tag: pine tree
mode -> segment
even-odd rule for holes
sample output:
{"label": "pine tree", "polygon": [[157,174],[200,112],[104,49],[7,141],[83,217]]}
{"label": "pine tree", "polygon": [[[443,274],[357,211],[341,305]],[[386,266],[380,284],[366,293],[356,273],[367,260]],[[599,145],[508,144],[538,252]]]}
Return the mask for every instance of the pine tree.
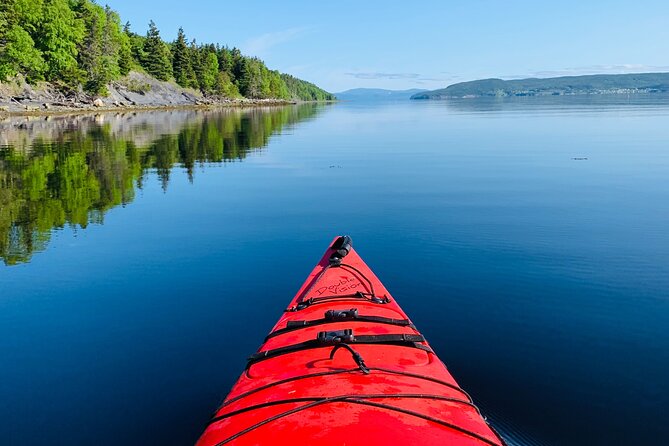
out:
{"label": "pine tree", "polygon": [[237,84],[240,80],[242,75],[243,67],[245,59],[240,50],[236,47],[231,50],[231,62],[232,60],[231,68],[232,78]]}
{"label": "pine tree", "polygon": [[169,51],[160,37],[159,30],[151,19],[149,26],[143,48],[144,54],[144,59],[142,65],[149,74],[161,80],[169,80],[171,72],[171,62],[169,59]]}
{"label": "pine tree", "polygon": [[179,28],[177,39],[172,46],[173,74],[176,81],[181,87],[189,87],[194,86],[193,81],[195,77],[191,63],[191,60],[187,43],[183,28]]}
{"label": "pine tree", "polygon": [[202,89],[204,84],[203,75],[204,77],[204,67],[201,52],[197,45],[194,39],[190,46],[190,60],[194,75],[194,82],[193,87]]}
{"label": "pine tree", "polygon": [[119,37],[120,46],[119,47],[119,57],[118,62],[120,74],[125,76],[131,70],[133,66],[133,62],[131,42],[127,32],[123,31]]}
{"label": "pine tree", "polygon": [[117,13],[112,10],[109,6],[105,6],[104,12],[105,18],[102,39],[102,67],[103,77],[105,84],[116,78],[120,75],[119,62],[119,54],[121,43],[122,32],[120,22],[120,18]]}
{"label": "pine tree", "polygon": [[233,67],[234,63],[232,54],[230,50],[226,47],[221,47],[217,49],[217,54],[219,66],[220,71],[227,73],[231,80],[234,76],[233,71]]}
{"label": "pine tree", "polygon": [[87,3],[81,3],[81,10],[77,12],[84,22],[86,29],[86,33],[83,40],[78,49],[78,60],[79,66],[83,71],[86,82],[84,87],[90,91],[96,93],[100,91],[104,84],[100,70],[101,66],[100,60],[102,56],[102,36],[105,17],[101,10],[98,6]]}
{"label": "pine tree", "polygon": [[244,97],[253,98],[262,98],[262,77],[261,68],[258,60],[244,57],[241,61],[241,66],[240,73],[237,79],[237,83],[239,90]]}

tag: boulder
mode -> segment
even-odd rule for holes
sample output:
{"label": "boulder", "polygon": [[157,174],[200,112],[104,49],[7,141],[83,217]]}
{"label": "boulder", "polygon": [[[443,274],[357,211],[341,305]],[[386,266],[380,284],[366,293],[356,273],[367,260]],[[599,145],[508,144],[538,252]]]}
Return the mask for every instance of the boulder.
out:
{"label": "boulder", "polygon": [[104,106],[104,102],[100,98],[96,98],[93,102],[93,105],[96,107],[102,107]]}

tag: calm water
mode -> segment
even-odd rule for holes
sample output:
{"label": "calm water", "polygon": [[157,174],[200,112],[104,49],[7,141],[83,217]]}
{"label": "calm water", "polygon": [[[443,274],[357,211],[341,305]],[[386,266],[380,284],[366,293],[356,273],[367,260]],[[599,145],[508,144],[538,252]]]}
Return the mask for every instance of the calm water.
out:
{"label": "calm water", "polygon": [[547,445],[662,444],[669,438],[669,124],[669,99],[661,96],[613,97],[344,104],[226,112],[162,112],[0,121],[0,258],[0,345],[0,443],[11,445],[64,444],[193,444],[212,410],[237,378],[246,356],[255,349],[335,234],[350,233],[357,247],[491,421],[514,443]]}

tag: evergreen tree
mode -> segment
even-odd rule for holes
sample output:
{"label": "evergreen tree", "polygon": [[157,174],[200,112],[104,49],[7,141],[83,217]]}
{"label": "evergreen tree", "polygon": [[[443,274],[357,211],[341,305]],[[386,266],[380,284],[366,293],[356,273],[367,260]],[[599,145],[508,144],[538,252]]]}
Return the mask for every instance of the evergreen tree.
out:
{"label": "evergreen tree", "polygon": [[146,38],[136,33],[132,32],[130,28],[131,26],[130,22],[126,22],[124,26],[124,33],[128,39],[131,55],[132,63],[142,66],[145,58],[144,45]]}
{"label": "evergreen tree", "polygon": [[149,74],[161,80],[169,80],[171,73],[171,62],[169,59],[169,51],[160,37],[159,30],[151,19],[149,26],[143,48],[144,54],[143,66]]}
{"label": "evergreen tree", "polygon": [[116,78],[120,75],[119,62],[119,56],[122,36],[124,35],[121,28],[120,19],[117,13],[112,10],[108,5],[104,10],[105,18],[102,39],[102,71],[105,84]]}
{"label": "evergreen tree", "polygon": [[238,83],[242,75],[244,60],[245,59],[238,48],[233,48],[230,53],[230,55],[232,62],[231,66],[232,80]]}
{"label": "evergreen tree", "polygon": [[200,50],[197,45],[195,39],[191,43],[189,52],[190,56],[190,61],[193,72],[194,78],[193,87],[202,89],[204,85],[204,67],[202,59],[202,55]]}
{"label": "evergreen tree", "polygon": [[78,49],[78,57],[79,67],[83,70],[86,81],[86,89],[97,94],[104,86],[104,80],[101,70],[102,44],[102,36],[104,28],[105,15],[101,8],[97,5],[89,3],[81,3],[78,14],[84,22],[86,29],[86,34]]}
{"label": "evergreen tree", "polygon": [[177,39],[172,46],[173,74],[176,81],[180,86],[187,87],[196,87],[194,80],[195,80],[195,74],[192,67],[190,54],[183,28],[179,28]]}
{"label": "evergreen tree", "polygon": [[[119,60],[118,58],[119,71],[121,75],[127,75],[132,68],[134,64],[132,53],[132,47],[130,37],[124,26],[124,31],[120,33],[119,38]],[[130,24],[126,24],[127,27]]]}
{"label": "evergreen tree", "polygon": [[231,50],[226,47],[219,47],[216,52],[218,60],[219,65],[219,69],[221,72],[226,74],[230,81],[234,81],[234,74],[233,72],[234,62]]}

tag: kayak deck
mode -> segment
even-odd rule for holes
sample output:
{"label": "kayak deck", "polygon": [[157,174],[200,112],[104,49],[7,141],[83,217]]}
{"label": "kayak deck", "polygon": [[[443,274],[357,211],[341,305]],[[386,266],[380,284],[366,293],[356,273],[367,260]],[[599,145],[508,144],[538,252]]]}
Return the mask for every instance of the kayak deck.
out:
{"label": "kayak deck", "polygon": [[503,440],[485,421],[467,393],[461,389],[426,341],[388,291],[353,249],[349,237],[337,237],[309,276],[257,352],[249,358],[246,369],[216,412],[198,442],[198,446],[231,444],[244,445],[298,443],[328,445],[412,444],[417,445],[504,445]]}

